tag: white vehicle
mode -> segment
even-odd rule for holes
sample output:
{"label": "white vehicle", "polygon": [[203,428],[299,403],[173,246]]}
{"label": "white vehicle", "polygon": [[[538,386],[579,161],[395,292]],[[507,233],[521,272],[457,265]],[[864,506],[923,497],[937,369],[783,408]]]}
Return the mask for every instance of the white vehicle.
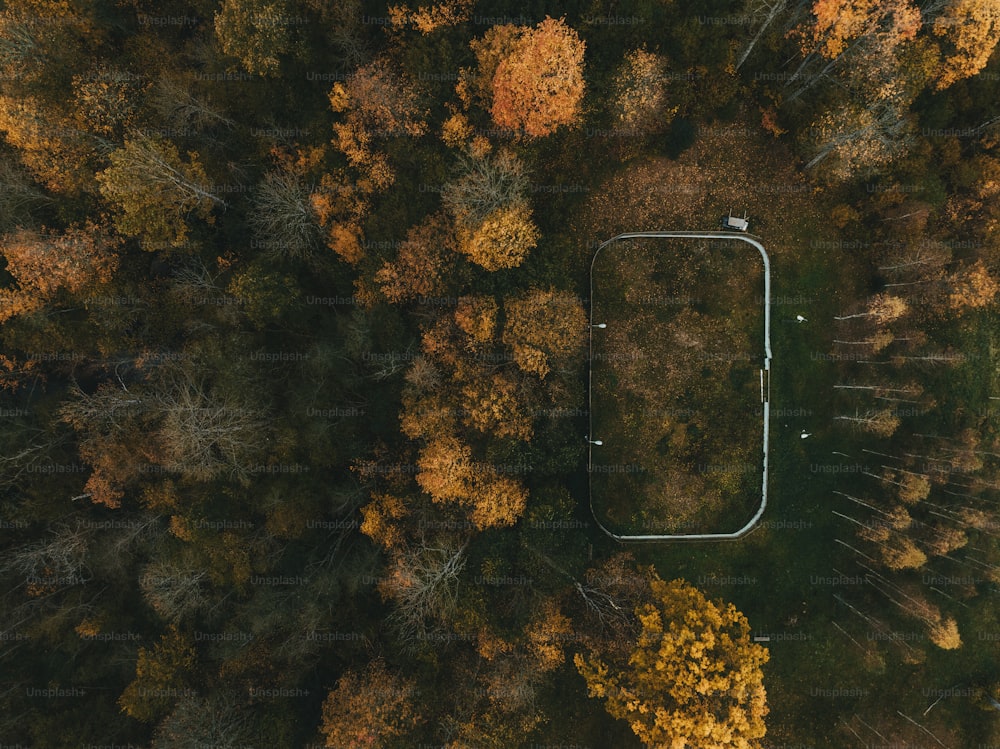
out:
{"label": "white vehicle", "polygon": [[722,230],[741,231],[746,232],[748,229],[749,224],[746,212],[742,218],[733,215],[732,212],[722,218]]}

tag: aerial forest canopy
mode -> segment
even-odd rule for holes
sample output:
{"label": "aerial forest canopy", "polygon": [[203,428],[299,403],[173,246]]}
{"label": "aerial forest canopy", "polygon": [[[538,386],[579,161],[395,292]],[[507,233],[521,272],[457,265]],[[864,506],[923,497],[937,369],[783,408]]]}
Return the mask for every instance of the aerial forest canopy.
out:
{"label": "aerial forest canopy", "polygon": [[[272,0],[6,0],[0,17],[0,746],[299,747],[734,747],[986,746],[999,744],[1000,434],[997,427],[1000,261],[1000,7],[995,0],[655,0],[553,3]],[[722,214],[746,212],[772,263],[771,474],[766,515],[750,535],[734,543],[619,545],[600,530],[591,507],[653,526],[726,515],[719,497],[744,485],[734,466],[757,461],[759,415],[729,408],[758,385],[740,335],[760,322],[757,277],[721,255],[694,272],[683,244],[649,246],[663,262],[613,268],[623,299],[641,282],[643,314],[594,320],[589,271],[596,247],[623,231],[716,231]],[[587,472],[594,449],[613,459],[688,472],[622,497]],[[590,420],[590,342],[618,359],[601,392],[622,410]],[[644,339],[656,336],[663,362],[641,360]],[[699,478],[691,466],[723,467]]]}

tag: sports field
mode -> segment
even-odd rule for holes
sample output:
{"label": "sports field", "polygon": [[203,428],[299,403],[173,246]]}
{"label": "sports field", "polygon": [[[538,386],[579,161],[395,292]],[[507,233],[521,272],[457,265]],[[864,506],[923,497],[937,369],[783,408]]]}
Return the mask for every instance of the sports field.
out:
{"label": "sports field", "polygon": [[591,369],[591,438],[603,444],[591,446],[591,494],[595,517],[612,533],[623,536],[726,534],[739,531],[752,519],[762,503],[764,421],[761,371],[764,367],[765,297],[764,266],[759,251],[734,235],[715,238],[632,238],[613,241],[596,254],[592,271],[592,322],[599,327],[592,328]]}

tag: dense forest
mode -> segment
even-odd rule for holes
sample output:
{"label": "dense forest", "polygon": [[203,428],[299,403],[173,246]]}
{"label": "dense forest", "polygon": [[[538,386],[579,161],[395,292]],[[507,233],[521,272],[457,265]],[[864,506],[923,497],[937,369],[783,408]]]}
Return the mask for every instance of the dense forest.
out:
{"label": "dense forest", "polygon": [[[0,747],[689,747],[984,747],[1000,744],[1000,430],[1000,314],[1000,7],[995,0],[672,0],[386,4],[347,0],[5,0],[0,22]],[[773,263],[772,479],[761,527],[737,543],[621,546],[597,529],[588,500],[589,267],[597,245],[622,231],[715,229],[726,210],[746,210]],[[683,293],[724,307],[725,287],[694,277]],[[677,358],[657,392],[678,392],[691,375]],[[705,430],[726,429],[727,415],[700,416]]]}

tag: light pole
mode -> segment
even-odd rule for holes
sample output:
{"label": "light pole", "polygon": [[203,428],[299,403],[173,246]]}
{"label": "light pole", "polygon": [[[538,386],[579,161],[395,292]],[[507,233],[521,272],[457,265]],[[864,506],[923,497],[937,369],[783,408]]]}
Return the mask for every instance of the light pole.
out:
{"label": "light pole", "polygon": [[603,445],[603,441],[601,440],[591,440],[589,436],[584,439],[591,444],[598,445]]}
{"label": "light pole", "polygon": [[600,323],[598,324],[592,324],[591,327],[593,328],[597,328],[604,329],[608,326],[604,323]]}

